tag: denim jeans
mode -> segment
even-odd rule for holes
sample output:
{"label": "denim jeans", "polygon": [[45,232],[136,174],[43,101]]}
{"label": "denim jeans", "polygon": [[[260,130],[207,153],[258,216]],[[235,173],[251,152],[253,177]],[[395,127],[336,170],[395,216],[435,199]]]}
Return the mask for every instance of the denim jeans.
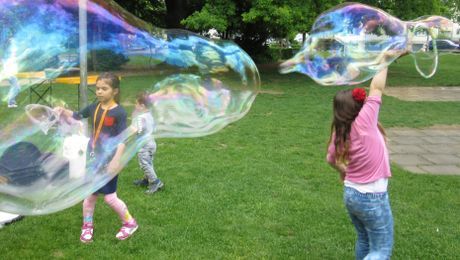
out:
{"label": "denim jeans", "polygon": [[349,187],[345,187],[344,192],[344,202],[357,233],[357,239],[355,251],[356,259],[390,259],[393,245],[393,219],[388,194],[387,192],[379,193],[361,193],[354,189]]}

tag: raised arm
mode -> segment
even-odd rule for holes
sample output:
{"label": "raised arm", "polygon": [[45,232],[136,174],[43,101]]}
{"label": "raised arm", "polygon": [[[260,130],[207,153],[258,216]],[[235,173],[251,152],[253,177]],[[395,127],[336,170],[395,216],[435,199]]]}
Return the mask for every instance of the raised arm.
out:
{"label": "raised arm", "polygon": [[382,70],[375,75],[372,80],[370,86],[369,96],[377,96],[381,97],[386,84],[387,74],[387,72],[388,68],[386,68]]}

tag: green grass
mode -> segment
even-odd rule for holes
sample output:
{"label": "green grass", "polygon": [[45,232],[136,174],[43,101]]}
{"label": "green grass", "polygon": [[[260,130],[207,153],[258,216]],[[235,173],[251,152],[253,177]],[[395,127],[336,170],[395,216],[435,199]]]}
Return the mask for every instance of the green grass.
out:
{"label": "green grass", "polygon": [[[134,259],[219,259],[252,258],[297,259],[353,259],[355,234],[342,202],[342,186],[337,175],[325,162],[325,149],[329,135],[332,96],[342,87],[323,87],[315,85],[306,76],[294,74],[280,75],[272,70],[261,70],[262,89],[273,94],[259,94],[248,115],[214,135],[191,139],[159,139],[155,162],[157,173],[166,184],[166,189],[153,196],[145,196],[142,190],[130,184],[142,175],[133,159],[120,175],[118,192],[140,224],[138,232],[127,241],[119,242],[114,237],[120,225],[118,218],[100,198],[95,213],[95,240],[90,246],[79,243],[81,220],[81,205],[50,215],[31,217],[0,230],[2,259],[32,258],[105,259],[126,257]],[[460,204],[458,197],[459,176],[414,175],[392,164],[393,177],[390,183],[390,193],[395,223],[395,243],[393,259],[456,259],[460,254],[460,225],[458,219]],[[421,127],[436,124],[458,124],[460,120],[458,104],[454,102],[406,102],[385,96],[380,118],[385,127],[398,126]],[[390,85],[411,85],[402,70],[409,71],[411,65],[404,60],[392,67],[389,74]],[[124,78],[123,86],[128,89],[151,82],[141,76]],[[450,79],[442,79],[438,82],[428,82],[414,73],[414,85],[442,85],[450,82],[454,85],[455,75]],[[452,59],[450,68],[458,65]]]}
{"label": "green grass", "polygon": [[[438,68],[434,76],[428,79],[424,79],[416,70],[413,58],[409,55],[402,58],[390,66],[392,74],[388,83],[391,86],[460,86],[460,79],[458,76],[460,72],[459,59],[460,61],[460,55],[452,54],[443,54],[439,56],[439,63]],[[428,71],[428,69],[431,65],[431,61],[426,61],[421,63],[423,71]]]}

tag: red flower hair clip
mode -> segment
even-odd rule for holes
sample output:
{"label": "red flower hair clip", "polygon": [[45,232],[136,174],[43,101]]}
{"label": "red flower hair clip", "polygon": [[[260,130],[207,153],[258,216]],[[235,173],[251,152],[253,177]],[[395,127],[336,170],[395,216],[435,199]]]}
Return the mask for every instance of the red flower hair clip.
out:
{"label": "red flower hair clip", "polygon": [[362,103],[366,98],[366,93],[365,89],[361,88],[354,88],[352,91],[352,96],[355,101]]}

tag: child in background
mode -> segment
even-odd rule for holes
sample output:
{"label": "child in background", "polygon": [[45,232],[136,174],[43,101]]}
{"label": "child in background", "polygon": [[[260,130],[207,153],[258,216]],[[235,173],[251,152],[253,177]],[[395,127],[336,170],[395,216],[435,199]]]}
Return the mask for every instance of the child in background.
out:
{"label": "child in background", "polygon": [[17,76],[11,76],[7,78],[10,85],[10,87],[9,91],[7,95],[8,108],[16,108],[17,106],[16,98],[20,91],[20,86],[16,77]]}
{"label": "child in background", "polygon": [[10,88],[7,95],[7,104],[8,108],[16,108],[17,106],[16,98],[20,92],[21,88],[19,84],[18,80],[15,74],[18,72],[18,63],[16,55],[16,45],[10,31],[9,33],[7,29],[4,33],[10,37],[7,41],[5,41],[0,50],[0,57],[3,57],[0,60],[0,80],[7,79],[8,83],[10,84]]}
{"label": "child in background", "polygon": [[139,151],[137,155],[140,168],[141,168],[144,173],[144,177],[142,179],[134,181],[134,184],[138,186],[149,186],[145,193],[152,194],[163,188],[164,184],[157,176],[154,168],[153,161],[156,150],[156,143],[152,134],[155,127],[155,122],[151,113],[150,112],[150,108],[152,107],[152,103],[147,92],[142,92],[137,95],[135,108],[136,108],[133,118],[132,129],[139,137],[145,138],[145,143]]}
{"label": "child in background", "polygon": [[7,104],[8,108],[16,108],[17,106],[16,98],[20,92],[20,86],[17,78],[14,74],[15,69],[11,69],[11,67],[17,67],[17,65],[15,64],[8,64],[15,60],[14,59],[10,59],[5,62],[0,61],[0,81],[4,80],[5,78],[8,82],[10,86],[6,99],[7,99]]}
{"label": "child in background", "polygon": [[[98,158],[108,149],[114,149],[108,145],[112,145],[103,141],[111,137],[117,136],[126,129],[126,125],[127,115],[125,109],[121,106],[119,101],[120,91],[120,82],[118,76],[111,73],[103,73],[96,79],[96,94],[98,101],[86,107],[79,112],[74,112],[61,107],[55,109],[62,116],[67,118],[72,117],[78,120],[89,117],[92,124],[92,134],[88,151],[94,162],[98,162]],[[99,194],[104,194],[104,200],[119,216],[123,224],[116,236],[117,239],[123,240],[129,237],[138,229],[138,225],[135,219],[131,216],[125,203],[116,196],[118,174],[113,179],[104,186],[84,200],[83,205],[83,224],[80,238],[81,242],[86,243],[92,242],[93,238],[93,216],[97,199]],[[125,148],[125,143],[119,143],[116,150],[106,168],[107,173],[118,173],[121,169],[120,160]]]}
{"label": "child in background", "polygon": [[383,69],[372,80],[369,95],[366,100],[366,94],[364,89],[358,88],[347,90],[339,91],[334,98],[333,107],[334,117],[331,129],[331,136],[328,149],[327,160],[340,174],[341,178],[344,182],[344,202],[357,234],[357,238],[355,253],[356,259],[390,259],[393,245],[393,219],[387,190],[388,180],[391,176],[388,151],[385,142],[385,134],[378,121],[382,93],[386,83],[387,69]]}

